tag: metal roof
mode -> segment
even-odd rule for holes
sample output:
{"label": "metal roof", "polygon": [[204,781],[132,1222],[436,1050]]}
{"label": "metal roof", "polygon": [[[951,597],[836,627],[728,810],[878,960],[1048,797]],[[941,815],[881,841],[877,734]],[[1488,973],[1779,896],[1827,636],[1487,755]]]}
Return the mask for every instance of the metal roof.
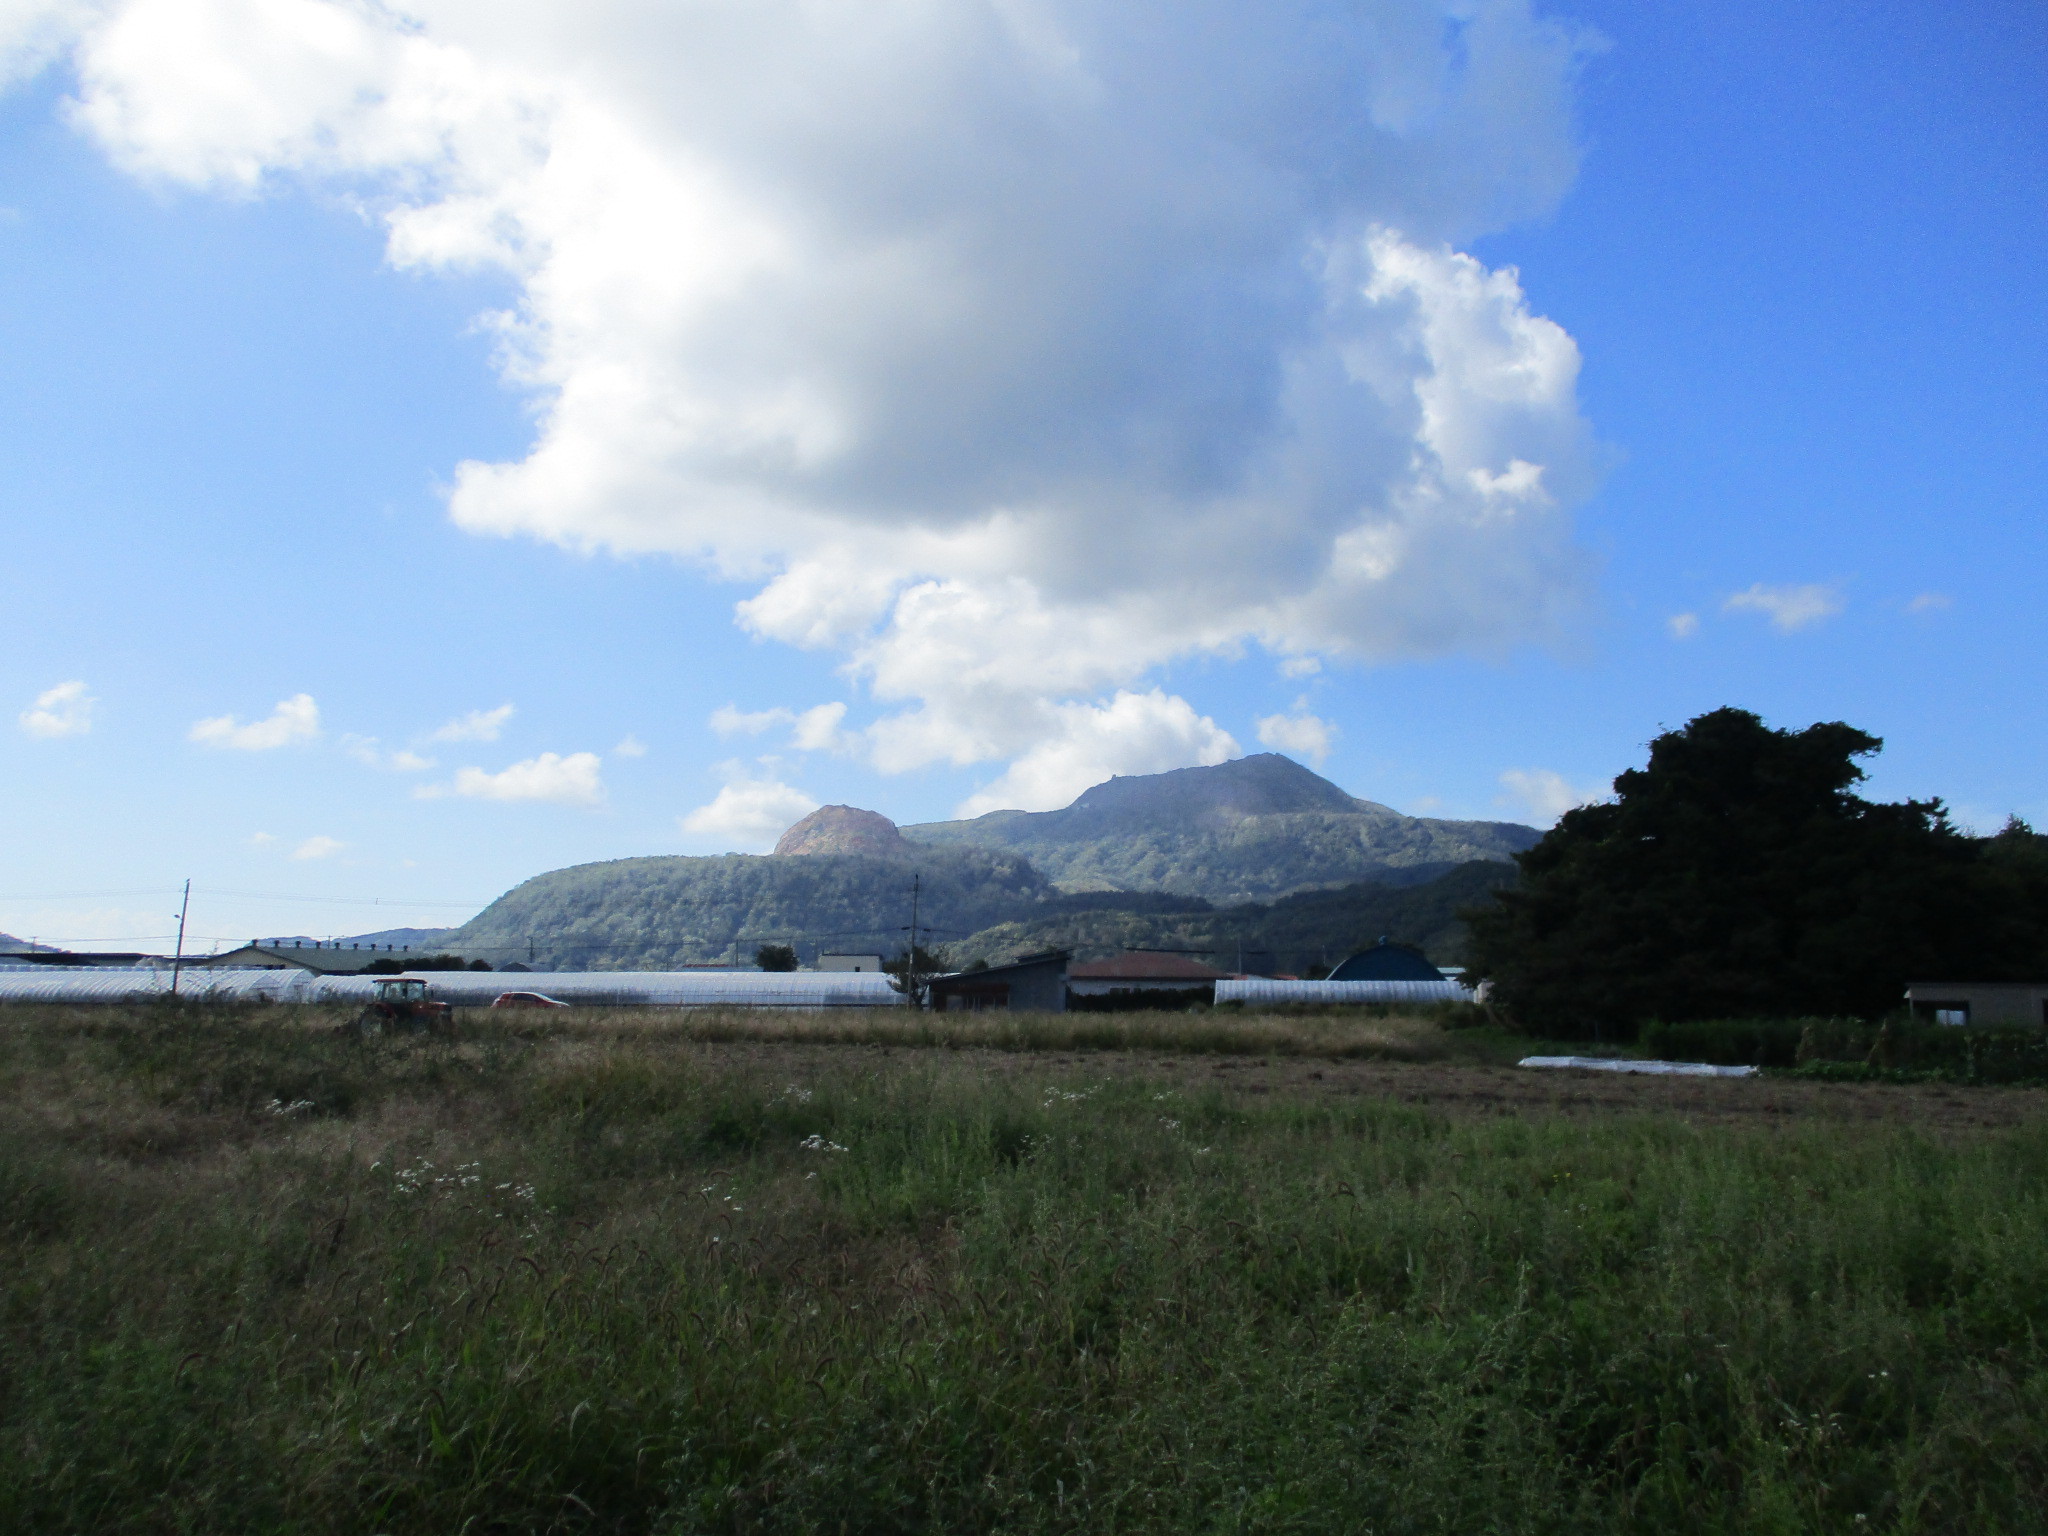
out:
{"label": "metal roof", "polygon": [[1106,959],[1074,964],[1068,974],[1073,980],[1169,980],[1198,982],[1215,980],[1228,974],[1183,954],[1170,952],[1134,951],[1119,954]]}
{"label": "metal roof", "polygon": [[1291,981],[1255,977],[1218,980],[1215,991],[1215,1002],[1237,1001],[1247,1003],[1431,1003],[1472,1001],[1473,994],[1456,981]]}
{"label": "metal roof", "polygon": [[1001,965],[987,966],[977,970],[968,970],[945,973],[929,978],[932,983],[978,982],[989,977],[999,978],[1015,972],[1058,966],[1064,970],[1072,952],[1064,950],[1051,950],[1022,956]]}
{"label": "metal roof", "polygon": [[402,961],[415,952],[371,945],[350,947],[301,945],[275,945],[252,943],[215,955],[186,959],[189,968],[230,970],[292,966],[320,973],[343,974],[360,972],[373,964],[385,961]]}

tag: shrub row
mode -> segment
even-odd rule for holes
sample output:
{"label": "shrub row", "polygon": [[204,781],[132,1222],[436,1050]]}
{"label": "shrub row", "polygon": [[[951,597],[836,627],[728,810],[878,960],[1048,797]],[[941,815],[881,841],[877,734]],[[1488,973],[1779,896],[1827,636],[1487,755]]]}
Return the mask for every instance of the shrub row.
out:
{"label": "shrub row", "polygon": [[1815,1076],[1902,1074],[1985,1084],[2048,1081],[2048,1031],[2033,1028],[1945,1027],[1899,1017],[1878,1022],[1836,1018],[1707,1020],[1672,1023],[1654,1021],[1644,1026],[1639,1037],[1645,1052],[1654,1057],[1721,1064],[1807,1069]]}

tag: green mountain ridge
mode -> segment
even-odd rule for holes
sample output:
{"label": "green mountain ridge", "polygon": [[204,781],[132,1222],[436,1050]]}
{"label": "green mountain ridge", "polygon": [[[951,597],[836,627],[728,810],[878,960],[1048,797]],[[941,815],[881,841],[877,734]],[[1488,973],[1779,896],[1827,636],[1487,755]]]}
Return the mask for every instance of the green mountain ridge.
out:
{"label": "green mountain ridge", "polygon": [[1058,893],[1020,856],[974,849],[934,849],[905,860],[864,854],[657,856],[585,864],[538,875],[500,897],[469,923],[434,941],[441,949],[502,964],[516,959],[549,969],[654,969],[731,960],[749,964],[757,945],[793,943],[807,961],[821,951],[886,952],[901,947],[911,917],[912,877],[920,878],[920,921],[940,929],[939,939],[983,928],[1035,909]]}
{"label": "green mountain ridge", "polygon": [[1126,947],[1166,947],[1271,953],[1267,968],[1313,969],[1386,932],[1423,945],[1443,963],[1463,944],[1455,912],[1514,874],[1506,860],[1538,835],[1514,824],[1422,820],[1358,799],[1291,760],[1270,754],[1222,765],[1109,780],[1055,813],[999,812],[970,821],[899,828],[880,814],[843,806],[822,807],[791,827],[774,855],[655,856],[579,865],[539,875],[508,892],[464,926],[435,936],[434,947],[500,965],[516,960],[549,969],[636,969],[750,960],[760,944],[792,944],[806,963],[823,951],[895,952],[907,937],[913,877],[920,883],[920,921],[933,941],[968,961],[1059,945],[1088,957]]}
{"label": "green mountain ridge", "polygon": [[1463,964],[1468,938],[1460,911],[1485,904],[1494,892],[1516,884],[1515,866],[1474,860],[1425,883],[1403,886],[1366,883],[1293,894],[1270,904],[1254,903],[1209,910],[1066,909],[999,924],[944,947],[957,962],[985,959],[994,964],[1050,948],[1070,949],[1078,960],[1100,959],[1125,950],[1185,950],[1224,970],[1247,968],[1314,977],[1383,936],[1420,948],[1436,965]]}
{"label": "green mountain ridge", "polygon": [[925,846],[971,846],[1020,852],[1061,890],[1154,890],[1228,903],[1271,901],[1302,889],[1372,883],[1391,885],[1425,882],[1469,861],[1505,862],[1541,839],[1536,829],[1514,823],[1409,817],[1377,803],[1356,798],[1291,759],[1270,752],[1207,767],[1112,779],[1087,791],[1066,809],[1046,812],[996,811],[971,820],[908,825],[902,837]]}

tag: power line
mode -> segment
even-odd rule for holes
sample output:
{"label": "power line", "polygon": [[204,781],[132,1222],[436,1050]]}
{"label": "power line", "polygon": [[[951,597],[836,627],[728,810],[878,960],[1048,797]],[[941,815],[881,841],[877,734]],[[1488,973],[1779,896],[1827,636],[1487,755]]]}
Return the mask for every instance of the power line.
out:
{"label": "power line", "polygon": [[[399,898],[318,896],[194,886],[194,894],[205,897],[262,900],[309,904],[378,907],[413,907],[480,910],[496,899],[462,901]],[[0,903],[43,901],[91,900],[180,894],[180,886],[116,891],[0,895]]]}
{"label": "power line", "polygon": [[480,909],[489,905],[495,899],[458,901],[372,897],[327,897],[201,887],[199,894],[210,896],[329,905],[343,905],[373,907],[418,907]]}
{"label": "power line", "polygon": [[15,895],[0,896],[0,901],[79,900],[89,900],[144,896],[158,896],[178,893],[180,887],[163,887],[132,890],[74,893]]}

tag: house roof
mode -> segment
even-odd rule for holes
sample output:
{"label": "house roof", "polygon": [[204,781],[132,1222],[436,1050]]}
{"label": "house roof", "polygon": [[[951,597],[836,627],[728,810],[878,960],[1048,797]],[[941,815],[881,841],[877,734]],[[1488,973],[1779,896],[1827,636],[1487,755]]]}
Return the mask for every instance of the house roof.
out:
{"label": "house roof", "polygon": [[350,948],[319,946],[248,944],[223,953],[187,963],[222,969],[272,966],[293,967],[323,974],[351,974],[360,972],[378,961],[410,958],[412,951],[368,947]]}
{"label": "house roof", "polygon": [[1086,962],[1072,966],[1069,972],[1070,979],[1124,981],[1156,980],[1212,981],[1227,974],[1184,954],[1134,950],[1102,960]]}
{"label": "house roof", "polygon": [[1023,956],[1005,964],[976,970],[953,972],[931,978],[934,984],[960,982],[978,983],[985,978],[1000,978],[1010,973],[1053,965],[1065,966],[1071,951],[1053,950]]}

